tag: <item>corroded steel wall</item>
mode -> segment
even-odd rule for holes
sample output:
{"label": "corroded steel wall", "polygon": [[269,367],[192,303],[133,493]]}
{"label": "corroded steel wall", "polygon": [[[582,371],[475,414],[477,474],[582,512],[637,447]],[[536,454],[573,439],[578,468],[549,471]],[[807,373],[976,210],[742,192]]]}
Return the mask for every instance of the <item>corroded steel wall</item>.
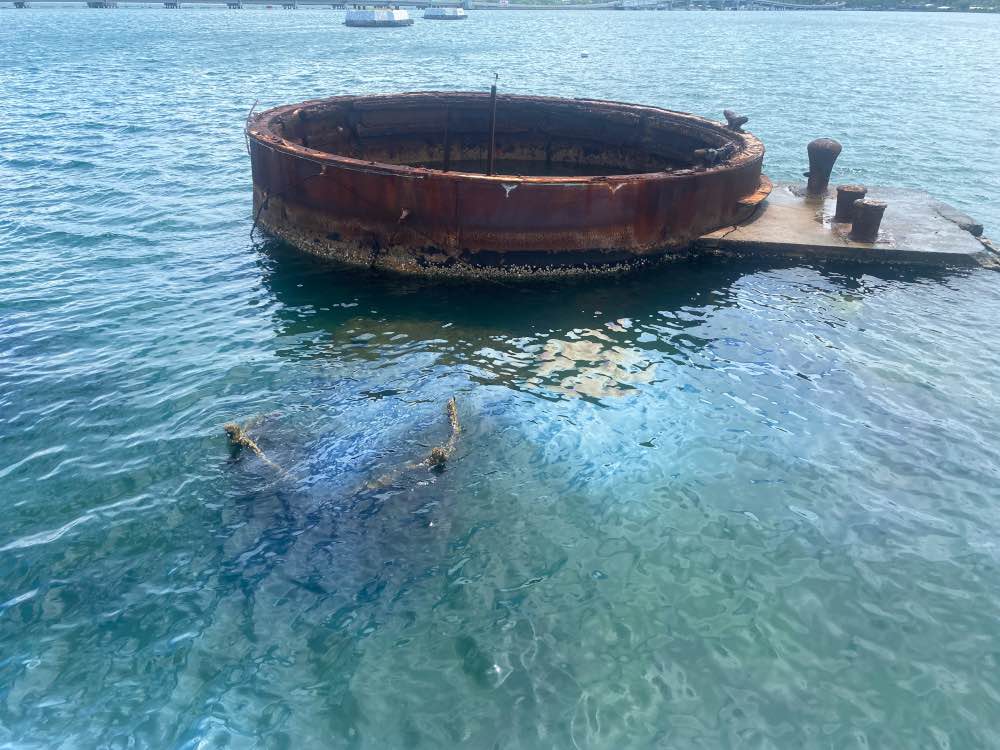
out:
{"label": "corroded steel wall", "polygon": [[[256,218],[262,226],[307,251],[353,263],[415,271],[488,265],[529,266],[604,264],[678,250],[705,232],[746,219],[769,188],[761,173],[764,146],[752,135],[728,131],[714,122],[653,108],[603,102],[574,102],[586,117],[576,124],[579,129],[592,128],[597,138],[609,115],[635,114],[663,129],[674,128],[686,145],[731,143],[729,156],[716,165],[650,173],[591,177],[488,176],[373,162],[313,149],[284,134],[301,111],[320,105],[342,107],[350,103],[342,98],[270,110],[247,124],[253,173]],[[503,105],[508,111],[522,101],[536,109],[550,100],[556,108],[568,100],[504,96]],[[428,94],[427,107],[448,97],[442,94]],[[691,137],[691,128],[711,134],[711,138]]]}

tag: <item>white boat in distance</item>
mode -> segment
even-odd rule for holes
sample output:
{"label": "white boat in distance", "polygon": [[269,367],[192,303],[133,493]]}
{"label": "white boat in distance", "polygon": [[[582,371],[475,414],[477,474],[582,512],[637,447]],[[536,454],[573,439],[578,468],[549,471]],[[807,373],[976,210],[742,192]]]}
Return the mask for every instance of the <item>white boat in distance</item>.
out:
{"label": "white boat in distance", "polygon": [[468,16],[464,8],[460,7],[427,7],[424,12],[423,18],[433,20],[465,20]]}
{"label": "white boat in distance", "polygon": [[387,8],[352,8],[347,11],[344,23],[348,26],[357,27],[394,27],[409,26],[414,23],[407,10]]}

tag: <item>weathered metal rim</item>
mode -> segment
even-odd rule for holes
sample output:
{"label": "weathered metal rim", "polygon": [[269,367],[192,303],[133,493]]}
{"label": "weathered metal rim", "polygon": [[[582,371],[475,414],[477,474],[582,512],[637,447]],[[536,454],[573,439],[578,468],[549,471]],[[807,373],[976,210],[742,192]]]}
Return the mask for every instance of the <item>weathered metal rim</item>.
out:
{"label": "weathered metal rim", "polygon": [[569,102],[595,106],[608,111],[631,112],[657,116],[711,130],[717,135],[723,135],[739,145],[738,151],[713,167],[654,172],[587,176],[537,176],[510,174],[485,175],[480,173],[442,170],[358,159],[309,148],[276,134],[272,125],[280,117],[301,110],[344,101],[373,101],[411,97],[441,97],[445,98],[476,97],[488,99],[489,94],[478,92],[449,92],[424,91],[392,94],[350,95],[309,100],[295,104],[279,106],[248,118],[245,132],[247,137],[266,147],[323,165],[335,166],[344,169],[416,179],[445,176],[458,179],[494,183],[527,183],[539,185],[585,185],[618,182],[679,180],[694,175],[709,175],[723,173],[764,156],[763,142],[750,133],[733,131],[720,123],[694,115],[651,106],[606,100],[516,95],[501,95],[497,101],[563,104]]}

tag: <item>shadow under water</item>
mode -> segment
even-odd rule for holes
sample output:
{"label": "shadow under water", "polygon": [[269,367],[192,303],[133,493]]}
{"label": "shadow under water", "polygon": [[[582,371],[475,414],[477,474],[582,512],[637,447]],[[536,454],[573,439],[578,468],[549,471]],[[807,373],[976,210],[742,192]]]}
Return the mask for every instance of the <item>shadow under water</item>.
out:
{"label": "shadow under water", "polygon": [[[293,475],[314,488],[329,487],[334,478],[352,477],[357,492],[381,483],[375,477],[399,475],[398,467],[423,460],[446,434],[445,403],[457,394],[460,411],[489,409],[497,419],[509,418],[518,430],[512,403],[577,400],[606,409],[619,399],[659,393],[680,375],[731,369],[786,370],[809,382],[834,366],[808,354],[809,349],[829,347],[823,330],[851,324],[867,297],[902,284],[938,283],[953,274],[918,268],[824,264],[816,269],[790,263],[778,266],[707,258],[658,264],[635,273],[516,283],[430,279],[372,272],[319,262],[277,241],[261,246],[262,282],[273,298],[272,315],[280,344],[276,355],[298,362],[313,374],[305,388],[315,399],[284,419],[272,419],[260,440],[262,449],[277,445],[280,465],[306,463]],[[783,350],[791,340],[806,344]]]}
{"label": "shadow under water", "polygon": [[[738,284],[749,275],[805,267],[795,261],[758,263],[710,258],[661,263],[629,273],[505,283],[483,280],[430,279],[367,271],[317,261],[273,240],[262,247],[263,282],[280,303],[275,316],[279,333],[305,339],[298,348],[286,350],[287,356],[328,358],[332,361],[374,361],[418,348],[434,352],[441,365],[462,368],[472,382],[500,384],[515,390],[529,390],[543,397],[576,396],[595,400],[623,395],[654,379],[657,361],[680,358],[693,365],[692,352],[713,342],[699,333],[705,321],[720,310],[739,304]],[[816,267],[816,277],[827,287],[823,293],[846,304],[879,291],[884,283],[933,281],[947,278],[955,272],[905,267],[828,263]]]}

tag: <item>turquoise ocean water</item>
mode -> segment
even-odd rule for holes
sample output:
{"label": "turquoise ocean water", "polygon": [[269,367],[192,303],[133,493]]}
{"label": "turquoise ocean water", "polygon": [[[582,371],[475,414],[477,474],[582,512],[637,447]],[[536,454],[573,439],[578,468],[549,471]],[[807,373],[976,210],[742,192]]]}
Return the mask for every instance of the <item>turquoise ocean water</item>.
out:
{"label": "turquoise ocean water", "polygon": [[[716,117],[728,106],[746,113],[768,148],[766,170],[775,180],[800,176],[809,139],[832,135],[845,144],[836,180],[924,187],[1000,230],[996,69],[1000,16],[850,13],[473,13],[461,25],[421,22],[406,30],[348,31],[338,10],[2,9],[0,24],[0,746],[15,748],[987,748],[1000,746],[1000,276],[991,271],[940,272],[842,266],[685,263],[634,276],[559,284],[433,284],[321,267],[274,242],[251,238],[250,172],[241,129],[248,110],[330,94],[421,89],[485,89],[499,70],[501,90],[647,102]],[[464,432],[444,473],[399,469],[447,439],[446,399],[455,394]],[[250,455],[233,456],[220,426],[247,421],[276,469]]]}

